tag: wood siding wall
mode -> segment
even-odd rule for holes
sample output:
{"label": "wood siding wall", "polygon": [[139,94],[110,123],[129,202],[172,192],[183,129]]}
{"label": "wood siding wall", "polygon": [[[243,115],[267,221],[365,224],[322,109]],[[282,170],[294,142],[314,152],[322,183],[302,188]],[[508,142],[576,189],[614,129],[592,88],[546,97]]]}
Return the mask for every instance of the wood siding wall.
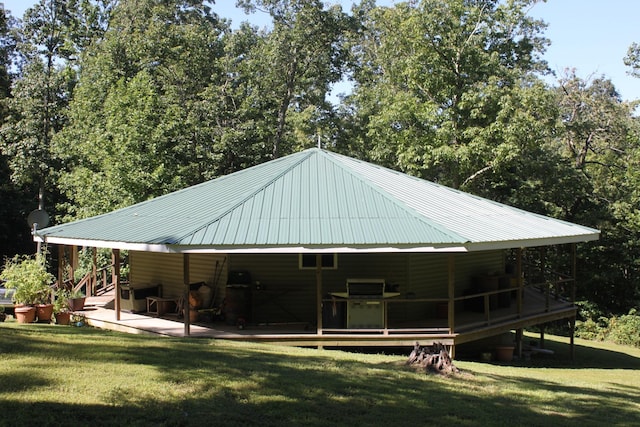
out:
{"label": "wood siding wall", "polygon": [[[316,316],[316,278],[314,269],[306,270],[299,269],[299,256],[295,254],[236,254],[228,256],[213,254],[191,254],[190,259],[190,283],[203,281],[213,288],[216,271],[221,271],[215,292],[215,305],[220,306],[224,298],[229,272],[237,270],[248,271],[251,276],[252,322],[259,323],[300,322],[315,324]],[[331,292],[345,292],[347,278],[381,278],[391,285],[396,285],[403,299],[436,298],[447,298],[449,254],[339,254],[337,269],[322,271],[323,295],[327,295]],[[129,255],[131,267],[130,279],[133,286],[142,286],[146,284],[162,284],[164,296],[175,297],[183,294],[183,255],[132,251]],[[504,271],[504,251],[454,254],[455,268],[455,296],[462,296],[471,283],[473,276]],[[389,303],[390,324],[415,320],[436,314],[436,303]],[[255,289],[258,281],[262,290]]]}
{"label": "wood siding wall", "polygon": [[[147,285],[162,284],[164,297],[180,297],[184,291],[183,259],[185,255],[179,254],[130,251],[129,258],[131,268],[130,273],[130,280],[133,287],[140,287]],[[190,283],[204,282],[211,287],[215,298],[214,304],[219,305],[224,297],[224,289],[227,279],[227,264],[225,255],[211,254],[189,254],[189,260],[190,268],[189,273]],[[215,280],[218,275],[217,289],[214,290]]]}
{"label": "wood siding wall", "polygon": [[[315,270],[299,270],[297,254],[267,254],[263,255],[234,255],[230,257],[229,270],[249,270],[253,283],[260,282],[262,290],[253,290],[253,322],[302,322],[315,323],[316,313],[316,285]],[[334,270],[323,270],[323,296],[333,292],[345,292],[347,278],[381,278],[391,285],[397,285],[402,298],[447,298],[448,274],[448,254],[338,254],[338,268]],[[455,296],[461,296],[470,285],[473,276],[504,271],[504,251],[455,254]],[[408,303],[394,309],[392,302],[389,309],[390,322],[419,319],[435,313],[435,303]]]}

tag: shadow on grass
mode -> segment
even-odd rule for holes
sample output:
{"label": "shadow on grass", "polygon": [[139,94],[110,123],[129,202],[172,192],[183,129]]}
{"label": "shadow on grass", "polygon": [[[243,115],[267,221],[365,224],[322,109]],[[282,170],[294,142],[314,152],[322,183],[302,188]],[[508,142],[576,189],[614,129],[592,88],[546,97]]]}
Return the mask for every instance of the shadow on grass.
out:
{"label": "shadow on grass", "polygon": [[[266,346],[197,339],[176,339],[126,335],[85,328],[63,328],[38,325],[4,330],[0,336],[0,358],[29,356],[30,360],[51,360],[51,352],[58,351],[65,356],[56,363],[83,364],[89,362],[95,366],[95,392],[101,404],[78,405],[68,393],[52,404],[44,401],[18,402],[0,398],[0,413],[15,414],[16,424],[42,415],[50,426],[77,423],[89,425],[158,425],[177,426],[188,425],[263,426],[304,425],[406,425],[410,424],[501,425],[566,425],[602,423],[610,424],[640,416],[636,407],[622,403],[633,401],[640,392],[634,385],[621,386],[611,392],[505,375],[464,375],[450,379],[418,373],[403,366],[404,357],[377,362],[360,355],[348,355],[308,350],[292,351]],[[55,387],[46,375],[47,366],[43,363],[30,372],[31,377],[19,382],[24,372],[3,372],[0,378],[3,384],[21,384],[2,390],[9,394],[26,389],[34,391],[42,386]],[[100,365],[121,361],[122,377],[119,385],[106,390],[100,386]],[[156,380],[141,387],[128,374],[128,366],[141,365],[152,367],[156,373]],[[498,389],[507,384],[517,392],[511,394],[487,393],[489,386]],[[596,410],[594,406],[609,408],[610,414]],[[538,389],[540,394],[527,394]]]}
{"label": "shadow on grass", "polygon": [[573,360],[571,358],[570,346],[567,337],[567,342],[556,340],[546,340],[544,348],[555,351],[553,355],[542,355],[534,356],[531,361],[522,361],[517,365],[527,366],[553,368],[598,369],[617,369],[640,370],[640,357],[617,350],[594,347],[577,343],[574,346],[575,356]]}

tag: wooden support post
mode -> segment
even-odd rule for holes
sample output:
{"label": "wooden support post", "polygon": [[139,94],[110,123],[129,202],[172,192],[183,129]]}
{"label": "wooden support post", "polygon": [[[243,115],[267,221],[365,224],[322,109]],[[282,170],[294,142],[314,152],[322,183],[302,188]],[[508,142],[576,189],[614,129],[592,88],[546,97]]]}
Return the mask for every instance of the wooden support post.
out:
{"label": "wooden support post", "polygon": [[545,293],[545,312],[548,312],[550,309],[550,303],[551,285],[547,279],[546,274],[546,251],[544,246],[539,249],[540,253],[540,269],[541,279],[544,285]]}
{"label": "wooden support post", "polygon": [[490,298],[488,294],[484,294],[483,297],[484,317],[484,318],[486,325],[489,325],[491,320],[490,317]]}
{"label": "wooden support post", "polygon": [[317,310],[317,335],[323,335],[322,302],[322,255],[317,253],[316,258],[316,288]]}
{"label": "wooden support post", "polygon": [[515,341],[516,348],[516,354],[520,360],[521,358],[522,360],[523,339],[523,328],[518,328],[520,329],[516,329],[516,343]]}
{"label": "wooden support post", "polygon": [[184,329],[184,336],[190,336],[190,305],[189,301],[190,283],[190,263],[189,254],[185,253],[183,256],[183,271],[184,293],[183,303]]}
{"label": "wooden support post", "polygon": [[74,245],[69,247],[70,251],[69,260],[70,270],[69,275],[70,275],[69,279],[72,284],[72,289],[75,288],[75,271],[78,265],[78,247]]}
{"label": "wooden support post", "polygon": [[572,260],[571,271],[572,280],[571,301],[574,305],[576,300],[577,280],[577,252],[576,245],[574,242],[571,246],[572,255],[571,256]]}
{"label": "wooden support post", "polygon": [[545,348],[545,329],[546,325],[544,324],[543,323],[540,327],[540,340],[539,347],[543,349]]}
{"label": "wooden support post", "polygon": [[575,359],[575,330],[576,318],[574,315],[570,320],[570,358],[573,362]]}
{"label": "wooden support post", "polygon": [[522,274],[523,274],[522,267],[523,249],[518,247],[517,254],[517,259],[516,272],[518,280],[518,288],[516,302],[517,300],[517,313],[518,317],[522,317],[523,311],[523,303],[524,281]]}
{"label": "wooden support post", "polygon": [[64,272],[65,246],[63,245],[59,245],[58,248],[58,288],[62,289],[63,287],[64,289]]}
{"label": "wooden support post", "polygon": [[91,290],[91,296],[95,295],[97,286],[97,248],[93,247],[95,248],[92,248],[92,277],[90,286],[89,286]]}
{"label": "wooden support post", "polygon": [[448,328],[450,334],[454,333],[455,325],[455,312],[454,314],[455,306],[455,254],[449,254],[448,257],[448,323]]}
{"label": "wooden support post", "polygon": [[381,302],[383,306],[383,335],[389,335],[388,324],[388,306],[387,301],[383,298],[382,302]]}
{"label": "wooden support post", "polygon": [[121,318],[121,304],[120,297],[121,293],[120,272],[120,253],[119,249],[112,249],[112,281],[115,285],[115,291],[116,295],[115,300],[115,305],[116,319],[118,322]]}

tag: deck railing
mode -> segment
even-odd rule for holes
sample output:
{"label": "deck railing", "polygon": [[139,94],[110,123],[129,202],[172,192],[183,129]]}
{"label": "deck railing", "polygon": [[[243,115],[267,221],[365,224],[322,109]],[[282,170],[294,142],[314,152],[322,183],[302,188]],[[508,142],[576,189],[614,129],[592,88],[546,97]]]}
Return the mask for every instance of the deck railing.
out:
{"label": "deck railing", "polygon": [[106,266],[87,273],[72,287],[74,291],[79,291],[83,293],[87,296],[96,296],[103,295],[108,292],[113,290],[115,287],[115,283],[111,272],[113,268],[110,266]]}
{"label": "deck railing", "polygon": [[[549,313],[554,310],[572,307],[574,303],[571,285],[575,284],[573,278],[559,274],[556,279],[537,283],[524,283],[520,286],[515,286],[504,289],[485,291],[459,296],[453,299],[453,314],[449,316],[450,302],[448,298],[439,298],[397,297],[378,300],[384,307],[384,323],[381,328],[365,328],[359,329],[322,327],[323,332],[376,332],[387,334],[414,332],[438,334],[445,333],[453,334],[462,329],[489,326],[530,315]],[[348,304],[348,299],[328,298],[322,300],[324,304]],[[407,315],[406,326],[401,313],[414,313]],[[415,313],[424,313],[421,319]],[[389,322],[390,313],[394,321]],[[346,307],[343,308],[346,317]]]}

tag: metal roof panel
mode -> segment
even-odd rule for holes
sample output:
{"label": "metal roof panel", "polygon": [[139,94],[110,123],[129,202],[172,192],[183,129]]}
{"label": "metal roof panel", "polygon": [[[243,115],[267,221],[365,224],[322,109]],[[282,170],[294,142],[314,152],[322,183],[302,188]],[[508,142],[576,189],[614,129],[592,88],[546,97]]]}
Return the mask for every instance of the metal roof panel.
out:
{"label": "metal roof panel", "polygon": [[494,242],[553,241],[557,239],[575,241],[596,239],[599,231],[530,213],[355,159],[318,149],[310,149],[100,216],[39,230],[37,234],[44,239],[53,238],[140,244],[191,246],[218,250],[225,247],[246,248],[257,246],[280,247],[316,246],[417,247],[436,246],[467,247]]}

